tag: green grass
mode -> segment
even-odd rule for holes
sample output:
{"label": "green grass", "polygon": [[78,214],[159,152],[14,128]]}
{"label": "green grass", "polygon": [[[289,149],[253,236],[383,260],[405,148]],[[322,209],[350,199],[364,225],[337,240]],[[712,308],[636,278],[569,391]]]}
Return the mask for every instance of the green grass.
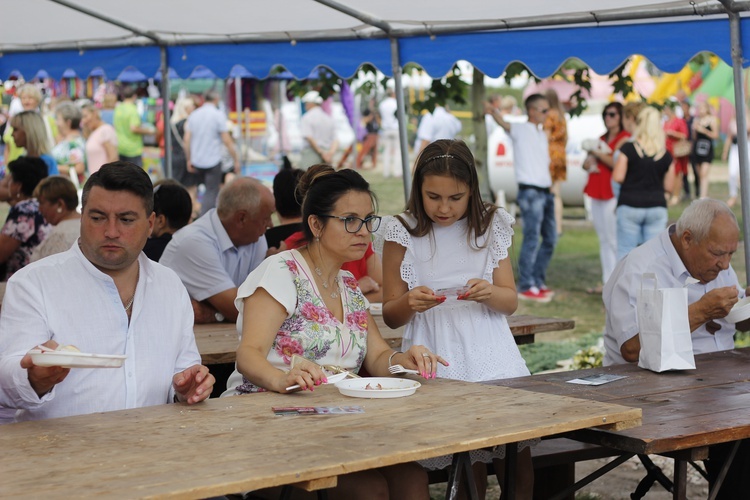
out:
{"label": "green grass", "polygon": [[[601,279],[598,239],[590,222],[585,221],[583,208],[566,208],[564,212],[564,232],[559,240],[548,271],[548,285],[557,292],[551,303],[543,304],[521,302],[516,314],[530,314],[574,319],[576,327],[572,330],[538,334],[534,345],[522,346],[521,351],[532,372],[554,368],[558,360],[570,358],[576,350],[595,344],[604,332],[605,312],[601,296],[586,294],[586,289],[597,285]],[[378,172],[364,171],[364,175],[370,183],[378,198],[380,215],[389,215],[401,212],[404,207],[403,185],[401,179],[384,179]],[[744,249],[742,244],[732,260],[732,264],[741,282],[745,283]],[[722,200],[727,198],[727,182],[715,182],[710,185],[709,196]],[[521,240],[520,226],[516,226],[516,235],[510,253],[516,277],[518,256]],[[687,204],[681,203],[669,209],[670,221],[675,222]],[[737,341],[750,343],[750,336],[740,336]],[[735,206],[734,211],[741,224],[740,206]],[[711,168],[726,169],[722,164]]]}

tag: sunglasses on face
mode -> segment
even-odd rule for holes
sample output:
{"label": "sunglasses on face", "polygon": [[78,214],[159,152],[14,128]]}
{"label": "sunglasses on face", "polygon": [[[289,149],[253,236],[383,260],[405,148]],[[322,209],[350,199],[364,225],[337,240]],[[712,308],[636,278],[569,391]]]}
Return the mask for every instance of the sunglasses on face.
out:
{"label": "sunglasses on face", "polygon": [[620,115],[616,112],[606,112],[605,111],[604,116],[613,118],[618,116]]}

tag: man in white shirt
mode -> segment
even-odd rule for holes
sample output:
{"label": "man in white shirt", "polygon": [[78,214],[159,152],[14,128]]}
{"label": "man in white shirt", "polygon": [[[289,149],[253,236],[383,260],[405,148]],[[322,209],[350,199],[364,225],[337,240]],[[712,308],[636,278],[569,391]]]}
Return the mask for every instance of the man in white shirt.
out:
{"label": "man in white shirt", "polygon": [[221,97],[217,91],[209,90],[205,95],[205,101],[202,106],[190,114],[185,125],[185,131],[183,139],[188,172],[198,174],[198,183],[204,184],[206,188],[201,203],[201,216],[214,208],[222,179],[222,158],[225,146],[234,161],[234,173],[240,176],[240,163],[238,154],[228,128],[226,116],[219,108]]}
{"label": "man in white shirt", "polygon": [[177,231],[166,247],[159,262],[175,271],[187,289],[192,301],[196,323],[206,323],[237,320],[238,312],[234,304],[238,288],[252,271],[267,257],[268,246],[263,236],[267,228],[273,226],[271,216],[275,208],[274,197],[270,190],[257,180],[250,178],[238,178],[223,188],[219,194],[217,207],[194,222]]}
{"label": "man in white shirt", "polygon": [[[105,165],[88,179],[82,195],[83,212],[79,242],[68,251],[45,258],[20,270],[8,281],[0,322],[0,407],[18,410],[16,420],[42,419],[163,404],[177,400],[194,404],[211,395],[214,378],[201,363],[194,339],[190,302],[184,287],[173,272],[148,259],[141,251],[153,226],[153,187],[149,177],[141,168],[126,162],[116,162]],[[73,345],[85,353],[126,356],[123,367],[114,369],[90,369],[36,366],[27,351],[39,345],[55,348],[59,345]]]}
{"label": "man in white shirt", "polygon": [[[736,330],[746,331],[750,329],[750,319],[733,325],[725,319],[731,308],[748,292],[741,288],[729,261],[738,247],[739,229],[735,216],[724,202],[710,199],[699,199],[688,206],[676,223],[634,250],[622,259],[605,285],[603,295],[607,316],[604,338],[606,351],[603,365],[638,361],[641,348],[638,333],[636,298],[643,273],[655,273],[660,288],[688,288],[688,314],[694,354],[734,349],[734,334]],[[750,486],[747,473],[750,462],[750,442],[746,439],[741,441],[735,455],[733,449],[735,441],[709,446],[709,458],[705,463],[711,492],[727,459],[732,461],[716,498],[727,499],[744,498]]]}
{"label": "man in white shirt", "polygon": [[533,94],[524,101],[529,121],[524,123],[508,123],[503,117],[503,111],[487,103],[485,110],[510,135],[513,145],[515,174],[518,185],[517,203],[520,209],[523,222],[523,241],[519,257],[519,277],[518,281],[519,299],[541,302],[549,302],[554,293],[546,287],[546,272],[557,242],[557,232],[554,207],[554,197],[550,190],[552,183],[549,167],[550,163],[548,137],[542,127],[549,108],[549,102],[541,94]]}
{"label": "man in white shirt", "polygon": [[638,361],[640,350],[636,309],[636,299],[643,273],[655,273],[659,288],[688,288],[688,311],[692,336],[693,349],[696,354],[733,349],[735,329],[747,330],[750,324],[744,322],[736,325],[724,319],[736,302],[745,294],[730,263],[731,257],[738,248],[739,230],[735,216],[723,202],[710,199],[701,199],[693,202],[683,213],[676,224],[632,251],[618,265],[603,289],[603,299],[608,316],[604,338],[606,351],[604,365]]}
{"label": "man in white shirt", "polygon": [[301,100],[306,110],[301,119],[300,124],[301,133],[304,140],[299,168],[306,170],[312,165],[322,163],[332,165],[333,157],[338,148],[338,142],[336,138],[336,129],[334,120],[320,106],[323,100],[317,91],[310,91],[303,96]]}
{"label": "man in white shirt", "polygon": [[403,174],[399,138],[399,127],[397,115],[397,101],[395,97],[395,93],[393,89],[388,89],[386,97],[379,105],[379,112],[381,119],[381,142],[383,146],[383,173],[384,177],[402,177]]}
{"label": "man in white shirt", "polygon": [[432,113],[423,116],[417,131],[417,151],[421,151],[430,143],[440,139],[453,139],[461,132],[462,128],[461,122],[452,114],[441,105],[436,105]]}

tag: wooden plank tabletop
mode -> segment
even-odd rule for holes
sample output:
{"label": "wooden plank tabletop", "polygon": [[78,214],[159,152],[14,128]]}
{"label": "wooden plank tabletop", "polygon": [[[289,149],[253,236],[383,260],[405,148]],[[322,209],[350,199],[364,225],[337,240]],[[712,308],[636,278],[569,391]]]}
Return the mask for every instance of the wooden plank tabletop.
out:
{"label": "wooden plank tabletop", "polygon": [[[14,451],[0,456],[3,479],[0,483],[0,497],[54,498],[85,497],[125,498],[160,497],[199,498],[338,476],[346,473],[551,435],[592,426],[609,425],[625,427],[639,424],[641,410],[618,405],[536,393],[515,389],[439,379],[427,381],[410,397],[395,399],[358,399],[341,396],[334,386],[322,386],[314,391],[287,395],[267,393],[209,400],[194,406],[178,404],[5,425],[0,434],[0,449]],[[361,405],[366,413],[322,416],[273,416],[271,406],[336,406]]]}
{"label": "wooden plank tabletop", "polygon": [[[204,364],[208,365],[224,363],[234,363],[236,358],[235,352],[239,342],[235,324],[229,323],[215,323],[213,324],[195,325],[194,329],[197,345]],[[534,343],[534,336],[538,333],[571,329],[575,327],[575,321],[568,319],[527,315],[508,316],[509,326],[518,344]],[[389,328],[382,322],[382,315],[374,314],[374,318],[384,339],[394,348],[400,348],[403,333],[403,327],[395,330]]]}
{"label": "wooden plank tabletop", "polygon": [[[643,408],[643,423],[640,427],[618,432],[598,431],[584,431],[576,433],[576,438],[633,453],[658,454],[706,446],[750,437],[750,348],[696,355],[696,370],[656,373],[642,369],[633,364],[618,365],[605,368],[544,374],[493,382],[493,384],[550,394],[571,396],[594,401],[609,402]],[[625,374],[627,378],[599,386],[585,386],[566,383],[567,380],[598,373]]]}

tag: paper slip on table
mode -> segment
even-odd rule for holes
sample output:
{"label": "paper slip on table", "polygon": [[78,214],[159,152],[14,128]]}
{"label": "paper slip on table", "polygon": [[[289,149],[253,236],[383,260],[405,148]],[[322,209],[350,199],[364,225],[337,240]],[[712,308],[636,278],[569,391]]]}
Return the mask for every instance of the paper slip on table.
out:
{"label": "paper slip on table", "polygon": [[[470,450],[508,444],[511,451],[513,443],[592,427],[625,428],[640,424],[641,410],[618,405],[465,382],[438,379],[425,381],[413,396],[396,399],[359,399],[342,396],[334,386],[321,386],[314,391],[286,395],[265,393],[208,400],[193,406],[177,404],[5,425],[0,434],[0,449],[14,451],[0,456],[0,468],[3,472],[0,493],[3,497],[53,498],[86,497],[124,498],[161,497],[200,498],[290,484],[312,490],[335,486],[338,475],[449,454],[466,458]],[[365,413],[321,416],[274,416],[272,406],[339,406],[361,405]],[[514,498],[512,480],[506,488],[509,498]]]}
{"label": "paper slip on table", "polygon": [[[236,359],[236,352],[239,342],[235,323],[214,323],[208,324],[195,325],[194,330],[197,346],[202,358],[203,364],[210,365],[225,363],[234,363]],[[575,321],[568,319],[528,315],[508,316],[508,322],[517,344],[533,343],[536,334],[544,332],[574,329]],[[384,325],[382,315],[374,314],[374,318],[382,335],[392,348],[396,349],[400,348],[403,334],[403,328],[393,330]]]}
{"label": "paper slip on table", "polygon": [[[642,369],[635,364],[626,364],[594,369],[542,374],[491,382],[496,385],[523,389],[545,394],[570,396],[591,401],[614,403],[643,409],[642,425],[624,430],[583,430],[572,433],[574,439],[615,449],[625,453],[645,455],[658,454],[675,458],[673,498],[684,499],[686,494],[686,462],[705,459],[710,445],[750,438],[750,347],[736,350],[697,355],[695,370],[657,373]],[[600,373],[623,375],[627,377],[603,385],[593,386],[570,384],[568,380],[594,375]]]}

